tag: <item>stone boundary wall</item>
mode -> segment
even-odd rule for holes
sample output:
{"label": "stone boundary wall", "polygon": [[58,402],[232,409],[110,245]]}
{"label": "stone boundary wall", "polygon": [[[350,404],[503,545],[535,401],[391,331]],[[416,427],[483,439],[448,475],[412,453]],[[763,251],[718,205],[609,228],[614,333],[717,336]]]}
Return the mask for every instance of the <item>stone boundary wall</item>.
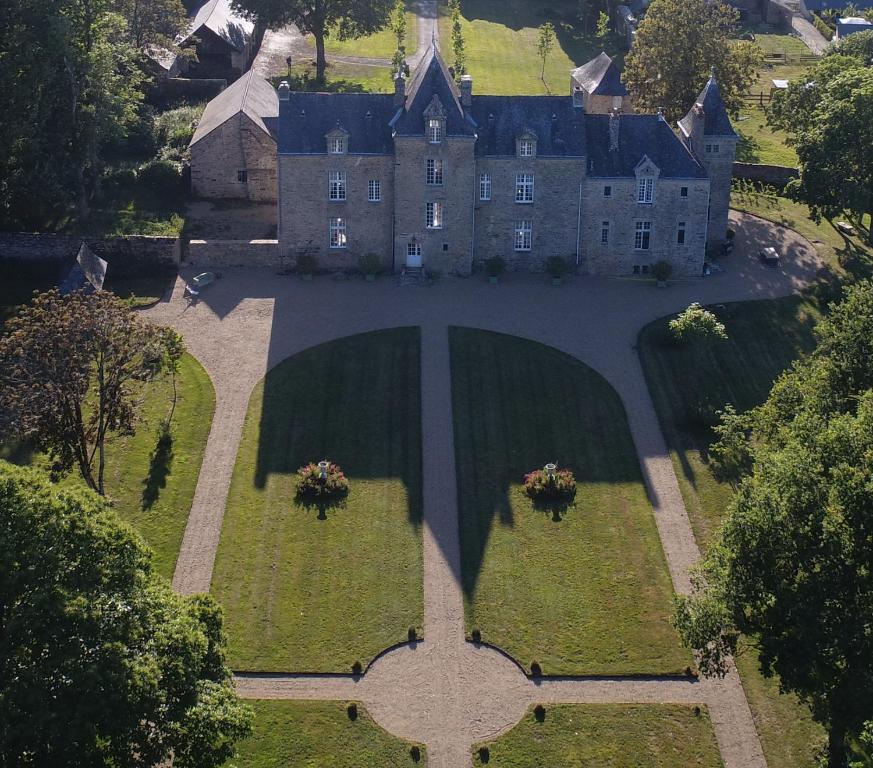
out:
{"label": "stone boundary wall", "polygon": [[188,244],[185,260],[186,266],[209,268],[248,266],[278,268],[284,264],[279,251],[278,239],[267,239],[265,240],[191,240]]}
{"label": "stone boundary wall", "polygon": [[740,178],[774,186],[781,189],[791,180],[798,177],[799,173],[797,168],[775,165],[734,162],[733,167],[733,177]]}
{"label": "stone boundary wall", "polygon": [[0,274],[21,276],[44,275],[53,271],[58,278],[69,268],[78,253],[81,243],[85,242],[94,254],[108,261],[108,271],[112,276],[131,277],[151,275],[157,273],[175,273],[179,268],[181,250],[178,238],[168,237],[135,236],[104,238],[49,233],[0,233]]}

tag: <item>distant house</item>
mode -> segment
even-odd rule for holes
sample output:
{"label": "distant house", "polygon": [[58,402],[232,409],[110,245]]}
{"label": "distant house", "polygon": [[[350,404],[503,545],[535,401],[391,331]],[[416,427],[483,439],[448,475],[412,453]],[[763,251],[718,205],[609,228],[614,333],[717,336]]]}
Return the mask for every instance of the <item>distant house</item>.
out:
{"label": "distant house", "polygon": [[854,33],[873,30],[873,23],[861,17],[845,17],[836,19],[836,28],[835,39],[840,40]]}
{"label": "distant house", "polygon": [[192,192],[198,196],[208,198],[233,198],[257,201],[275,201],[277,197],[276,164],[276,131],[279,109],[277,93],[269,82],[249,71],[208,103],[190,143]]}
{"label": "distant house", "polygon": [[614,108],[628,114],[633,112],[629,94],[621,80],[621,71],[615,63],[605,52],[601,52],[597,57],[571,72],[571,89],[575,106],[581,107],[589,114],[609,114]]}

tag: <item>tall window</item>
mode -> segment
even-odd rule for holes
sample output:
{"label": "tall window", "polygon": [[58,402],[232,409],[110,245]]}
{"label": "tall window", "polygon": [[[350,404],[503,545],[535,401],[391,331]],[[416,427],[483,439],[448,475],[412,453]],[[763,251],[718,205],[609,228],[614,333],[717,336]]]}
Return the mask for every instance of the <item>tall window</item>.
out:
{"label": "tall window", "polygon": [[529,203],[533,202],[534,196],[534,174],[521,173],[516,175],[516,190],[515,201],[518,203]]}
{"label": "tall window", "polygon": [[609,244],[610,221],[602,221],[601,230],[601,244],[605,245]]}
{"label": "tall window", "polygon": [[434,144],[441,143],[443,136],[443,127],[442,120],[438,118],[431,118],[428,120],[427,133],[429,142]]}
{"label": "tall window", "polygon": [[247,183],[248,179],[247,170],[238,170],[237,174],[237,178],[239,183]]}
{"label": "tall window", "polygon": [[480,175],[479,186],[479,199],[482,201],[491,201],[491,191],[492,185],[490,173],[483,173]]}
{"label": "tall window", "polygon": [[345,154],[346,140],[344,137],[332,137],[328,139],[328,152],[331,154]]}
{"label": "tall window", "polygon": [[636,221],[634,248],[637,250],[650,250],[651,224],[650,221]]}
{"label": "tall window", "polygon": [[347,247],[346,222],[345,218],[331,218],[329,221],[329,242],[330,248],[337,249]]}
{"label": "tall window", "polygon": [[429,185],[443,185],[443,160],[439,159],[427,159],[426,164],[426,183]]}
{"label": "tall window", "polygon": [[329,199],[332,201],[342,201],[346,200],[346,175],[344,171],[331,171],[329,174]]}
{"label": "tall window", "polygon": [[688,186],[684,186],[680,188],[680,198],[688,198]]}
{"label": "tall window", "polygon": [[381,201],[381,184],[380,180],[368,180],[368,201],[375,202]]}
{"label": "tall window", "polygon": [[679,221],[677,227],[677,245],[685,245],[686,227],[686,223],[683,221]]}
{"label": "tall window", "polygon": [[428,202],[426,205],[426,227],[432,229],[439,229],[443,227],[444,223],[444,203],[437,201],[435,202]]}
{"label": "tall window", "polygon": [[650,177],[644,177],[639,179],[638,184],[638,203],[643,204],[651,204],[653,200],[654,179]]}
{"label": "tall window", "polygon": [[708,154],[719,154],[720,150],[720,144],[705,144],[705,152]]}
{"label": "tall window", "polygon": [[535,144],[533,140],[529,139],[521,139],[518,143],[518,155],[521,157],[532,157],[534,154]]}
{"label": "tall window", "polygon": [[517,251],[530,251],[532,244],[532,222],[529,220],[520,220],[515,223],[514,248]]}
{"label": "tall window", "polygon": [[612,196],[612,186],[610,185],[605,185],[603,189],[603,197],[608,198]]}

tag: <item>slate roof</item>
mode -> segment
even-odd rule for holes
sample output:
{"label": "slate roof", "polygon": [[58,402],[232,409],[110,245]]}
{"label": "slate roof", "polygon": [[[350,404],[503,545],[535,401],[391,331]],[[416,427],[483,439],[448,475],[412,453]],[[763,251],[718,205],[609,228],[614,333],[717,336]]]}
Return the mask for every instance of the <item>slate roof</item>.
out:
{"label": "slate roof", "polygon": [[572,78],[590,95],[626,96],[629,93],[621,81],[621,73],[618,67],[605,52],[601,52],[597,57],[576,69],[572,73]]}
{"label": "slate roof", "polygon": [[107,262],[93,253],[83,241],[80,246],[76,260],[59,287],[59,293],[63,296],[79,291],[89,294],[102,289],[107,269]]}
{"label": "slate roof", "polygon": [[687,115],[678,122],[680,128],[686,136],[691,136],[694,115],[693,111],[696,106],[702,106],[704,113],[704,136],[711,136],[736,137],[736,135],[724,105],[716,79],[713,71],[707,83],[695,101],[694,105]]}
{"label": "slate roof", "polygon": [[393,94],[341,94],[302,92],[292,92],[288,101],[280,101],[278,148],[279,154],[327,154],[326,135],[338,126],[349,133],[347,150],[349,154],[393,154],[394,150],[390,122],[399,110],[393,103]]}
{"label": "slate roof", "polygon": [[588,156],[588,177],[623,177],[634,176],[634,169],[645,155],[659,168],[662,177],[683,178],[706,178],[706,172],[680,139],[659,115],[623,115],[619,116],[619,145],[617,150],[610,152],[609,115],[585,114],[585,121]]}
{"label": "slate roof", "polygon": [[516,152],[516,140],[524,131],[531,131],[537,136],[537,156],[581,156],[585,154],[584,112],[574,109],[570,97],[546,96],[473,96],[471,112],[477,125],[478,140],[476,144],[476,154],[480,156],[514,156]]}
{"label": "slate roof", "polygon": [[193,11],[190,28],[185,40],[195,35],[204,28],[209,30],[237,51],[243,51],[254,29],[254,23],[234,11],[230,0],[207,0]]}
{"label": "slate roof", "polygon": [[191,147],[229,119],[240,112],[244,113],[261,129],[275,138],[279,107],[278,96],[272,85],[266,80],[256,75],[250,70],[208,103],[191,140]]}
{"label": "slate roof", "polygon": [[404,136],[423,136],[425,132],[425,123],[424,112],[432,101],[434,94],[438,97],[446,113],[446,127],[445,131],[447,136],[472,136],[475,128],[465,116],[460,103],[459,93],[447,66],[435,46],[431,45],[407,85],[405,105],[394,126],[398,135]]}
{"label": "slate roof", "polygon": [[873,23],[864,18],[856,17],[846,17],[836,19],[837,34],[841,38],[851,34],[864,31],[873,30]]}

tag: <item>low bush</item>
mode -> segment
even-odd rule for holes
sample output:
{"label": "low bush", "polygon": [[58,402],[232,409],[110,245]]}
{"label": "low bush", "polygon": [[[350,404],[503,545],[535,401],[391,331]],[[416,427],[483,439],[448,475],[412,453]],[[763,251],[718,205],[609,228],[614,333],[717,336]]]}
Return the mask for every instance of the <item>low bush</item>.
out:
{"label": "low bush", "polygon": [[576,495],[577,486],[573,473],[568,469],[557,470],[551,475],[544,469],[529,472],[524,478],[524,490],[527,496],[536,501],[554,501],[571,499]]}
{"label": "low bush", "polygon": [[537,704],[534,709],[534,715],[537,722],[541,723],[545,721],[546,714],[545,707],[541,704]]}
{"label": "low bush", "polygon": [[813,23],[817,30],[829,41],[833,39],[834,31],[822,18],[815,14],[813,14]]}
{"label": "low bush", "polygon": [[356,721],[358,717],[358,706],[354,703],[350,703],[347,707],[347,714],[350,721]]}
{"label": "low bush", "polygon": [[531,662],[531,675],[536,678],[542,677],[542,670],[541,665],[536,661]]}
{"label": "low bush", "polygon": [[156,159],[148,162],[141,166],[137,174],[137,178],[140,184],[155,192],[173,194],[179,191],[182,177],[180,164],[164,159]]}
{"label": "low bush", "polygon": [[352,674],[356,676],[360,676],[364,670],[360,661],[355,661],[352,665]]}
{"label": "low bush", "polygon": [[297,495],[302,498],[313,500],[323,500],[342,497],[348,493],[350,483],[338,465],[329,462],[325,477],[322,477],[321,470],[317,463],[310,463],[297,470],[298,481],[297,486]]}
{"label": "low bush", "polygon": [[360,256],[358,260],[358,265],[360,272],[366,275],[376,275],[380,273],[382,269],[382,262],[378,254],[370,252]]}
{"label": "low bush", "polygon": [[486,272],[489,277],[498,277],[506,270],[506,262],[501,256],[492,256],[484,262]]}
{"label": "low bush", "polygon": [[660,282],[667,281],[672,274],[673,268],[671,264],[665,260],[660,260],[652,266],[651,271],[655,279]]}
{"label": "low bush", "polygon": [[414,745],[410,749],[410,757],[414,763],[418,763],[421,759],[421,751],[419,747]]}
{"label": "low bush", "polygon": [[184,106],[162,112],[154,118],[154,141],[160,151],[171,150],[183,150],[187,149],[205,106],[204,104],[192,106]]}
{"label": "low bush", "polygon": [[318,259],[316,255],[312,253],[303,253],[298,256],[297,261],[297,271],[302,274],[308,274],[310,275],[316,272],[318,268]]}
{"label": "low bush", "polygon": [[481,632],[478,628],[474,628],[471,633],[471,638],[474,643],[481,643]]}
{"label": "low bush", "polygon": [[674,342],[681,345],[727,339],[727,333],[725,327],[713,313],[701,307],[699,303],[694,302],[675,318],[668,323],[671,337]]}
{"label": "low bush", "polygon": [[552,277],[557,278],[563,277],[569,270],[569,266],[567,260],[559,256],[551,256],[546,263],[546,270]]}
{"label": "low bush", "polygon": [[483,746],[478,749],[478,753],[479,759],[481,763],[486,764],[490,761],[490,751],[487,746]]}

